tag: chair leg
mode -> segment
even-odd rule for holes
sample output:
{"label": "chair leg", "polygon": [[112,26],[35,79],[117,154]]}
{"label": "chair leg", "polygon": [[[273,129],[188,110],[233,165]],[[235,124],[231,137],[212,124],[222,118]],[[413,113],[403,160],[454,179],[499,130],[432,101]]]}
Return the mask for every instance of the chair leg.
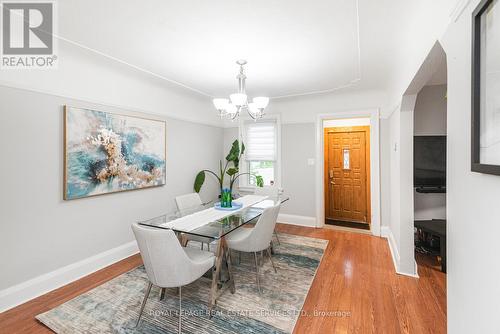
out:
{"label": "chair leg", "polygon": [[238,251],[238,263],[240,266],[241,262],[241,256],[242,252],[240,251]]}
{"label": "chair leg", "polygon": [[230,283],[230,291],[233,295],[235,292],[235,285],[234,278],[232,270],[232,266],[234,265],[233,260],[233,255],[230,249],[228,248],[227,247],[225,252],[226,256],[226,259],[228,275],[228,279]]}
{"label": "chair leg", "polygon": [[261,293],[260,281],[259,276],[259,265],[257,257],[257,253],[255,252],[254,251],[254,255],[256,270],[256,280],[259,293]]}
{"label": "chair leg", "polygon": [[181,327],[182,309],[182,287],[179,287],[179,320],[178,329],[178,333],[181,334]]}
{"label": "chair leg", "polygon": [[160,297],[160,301],[164,299],[166,291],[166,288],[161,288]]}
{"label": "chair leg", "polygon": [[136,325],[136,327],[139,325],[143,311],[150,293],[152,287],[152,283],[149,283],[143,300],[140,310]]}
{"label": "chair leg", "polygon": [[277,270],[272,259],[270,248],[269,246],[266,250],[268,255],[273,268],[274,268],[275,273],[277,273]]}
{"label": "chair leg", "polygon": [[276,233],[276,228],[274,231],[274,234],[276,238],[278,245],[280,245],[280,241],[278,235],[277,231]]}
{"label": "chair leg", "polygon": [[205,243],[201,242],[201,250],[205,249],[204,248],[204,244]]}

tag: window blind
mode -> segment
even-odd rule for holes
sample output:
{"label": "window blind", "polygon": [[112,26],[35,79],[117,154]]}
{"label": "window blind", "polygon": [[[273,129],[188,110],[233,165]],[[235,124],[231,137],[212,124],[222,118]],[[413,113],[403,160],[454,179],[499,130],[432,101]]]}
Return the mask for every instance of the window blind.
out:
{"label": "window blind", "polygon": [[252,122],[245,125],[245,147],[246,145],[245,158],[248,161],[275,161],[277,158],[277,128],[275,122]]}

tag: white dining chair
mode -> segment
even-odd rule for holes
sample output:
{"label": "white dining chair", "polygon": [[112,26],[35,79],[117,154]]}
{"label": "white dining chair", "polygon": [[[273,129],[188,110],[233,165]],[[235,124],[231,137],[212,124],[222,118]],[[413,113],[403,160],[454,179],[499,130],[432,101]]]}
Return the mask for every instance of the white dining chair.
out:
{"label": "white dining chair", "polygon": [[136,223],[132,225],[132,229],[138,244],[141,256],[145,267],[149,282],[140,310],[136,325],[136,328],[139,325],[143,311],[153,285],[157,286],[163,289],[168,288],[178,287],[179,293],[179,317],[178,332],[181,333],[182,299],[182,286],[189,284],[198,279],[209,270],[214,267],[215,261],[215,256],[210,252],[205,251],[192,248],[186,248],[182,247],[174,232],[170,230],[144,227]]}
{"label": "white dining chair", "polygon": [[274,206],[266,208],[261,215],[253,228],[240,228],[230,233],[226,237],[226,241],[229,249],[241,252],[245,252],[254,253],[254,257],[256,269],[256,280],[259,293],[261,292],[259,273],[259,266],[257,258],[257,252],[266,251],[275,272],[277,272],[277,270],[272,259],[270,248],[272,237],[280,207],[280,203]]}
{"label": "white dining chair", "polygon": [[198,193],[190,193],[185,195],[177,196],[175,199],[177,207],[180,210],[185,210],[198,206],[202,205],[202,201]]}
{"label": "white dining chair", "polygon": [[[175,200],[177,208],[180,212],[187,212],[195,208],[203,205],[202,201],[198,193],[191,193],[183,195],[175,197]],[[186,242],[192,241],[196,241],[201,243],[201,249],[204,250],[204,244],[207,243],[207,249],[210,250],[210,245],[211,239],[198,236],[190,235],[186,235]]]}
{"label": "white dining chair", "polygon": [[[274,186],[264,186],[262,187],[255,187],[254,194],[256,195],[274,197],[278,197],[281,191],[278,187]],[[280,241],[276,229],[274,229],[274,235],[278,244],[279,245],[280,245]]]}

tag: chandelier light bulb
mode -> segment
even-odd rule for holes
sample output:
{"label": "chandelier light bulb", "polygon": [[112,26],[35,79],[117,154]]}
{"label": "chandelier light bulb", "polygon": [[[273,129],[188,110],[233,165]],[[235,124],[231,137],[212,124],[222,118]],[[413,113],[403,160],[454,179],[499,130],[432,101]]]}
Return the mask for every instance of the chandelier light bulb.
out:
{"label": "chandelier light bulb", "polygon": [[269,102],[269,98],[267,97],[256,97],[252,99],[257,108],[261,109],[265,109],[268,106]]}
{"label": "chandelier light bulb", "polygon": [[232,104],[233,104],[240,107],[246,105],[247,103],[247,95],[243,93],[234,93],[236,94],[231,94],[230,97]]}
{"label": "chandelier light bulb", "polygon": [[262,118],[264,115],[264,109],[262,108],[257,108],[259,107],[255,104],[257,103],[249,103],[248,106],[248,112],[251,117],[255,120]]}

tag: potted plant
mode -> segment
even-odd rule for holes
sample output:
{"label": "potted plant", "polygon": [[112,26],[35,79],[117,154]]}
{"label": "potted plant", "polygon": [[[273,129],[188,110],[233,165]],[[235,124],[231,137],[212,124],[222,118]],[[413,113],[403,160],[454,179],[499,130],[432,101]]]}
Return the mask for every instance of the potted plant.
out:
{"label": "potted plant", "polygon": [[[243,143],[241,143],[241,148],[238,140],[235,140],[232,144],[231,148],[228,154],[225,158],[226,161],[223,167],[222,159],[219,162],[219,170],[217,173],[213,171],[205,169],[200,171],[196,176],[194,184],[194,190],[199,193],[204,183],[206,176],[206,172],[212,175],[217,179],[220,189],[221,207],[232,207],[232,201],[233,195],[232,193],[235,182],[239,177],[246,174],[249,175],[253,175],[256,179],[256,186],[263,187],[263,180],[262,176],[252,174],[247,172],[243,173],[239,173],[239,164],[241,157],[244,153],[245,147]],[[224,183],[226,174],[229,178],[229,188],[224,188]]]}

